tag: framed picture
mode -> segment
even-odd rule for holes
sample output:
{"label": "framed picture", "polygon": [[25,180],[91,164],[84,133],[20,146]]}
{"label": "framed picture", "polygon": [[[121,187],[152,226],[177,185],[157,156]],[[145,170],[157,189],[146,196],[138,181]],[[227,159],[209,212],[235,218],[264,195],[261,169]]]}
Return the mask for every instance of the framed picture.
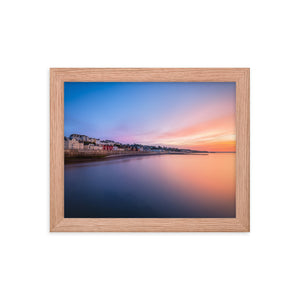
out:
{"label": "framed picture", "polygon": [[250,70],[245,68],[205,69],[198,68],[144,69],[73,69],[55,68],[50,70],[50,231],[56,232],[71,231],[170,231],[174,232],[191,231],[250,232],[250,167],[250,138],[249,131],[250,119],[249,104]]}

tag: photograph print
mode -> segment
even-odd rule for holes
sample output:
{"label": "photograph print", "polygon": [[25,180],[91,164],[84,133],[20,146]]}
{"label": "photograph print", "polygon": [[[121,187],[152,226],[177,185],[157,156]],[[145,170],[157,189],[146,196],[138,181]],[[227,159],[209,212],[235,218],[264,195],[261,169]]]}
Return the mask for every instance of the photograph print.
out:
{"label": "photograph print", "polygon": [[64,218],[236,218],[236,82],[64,82]]}

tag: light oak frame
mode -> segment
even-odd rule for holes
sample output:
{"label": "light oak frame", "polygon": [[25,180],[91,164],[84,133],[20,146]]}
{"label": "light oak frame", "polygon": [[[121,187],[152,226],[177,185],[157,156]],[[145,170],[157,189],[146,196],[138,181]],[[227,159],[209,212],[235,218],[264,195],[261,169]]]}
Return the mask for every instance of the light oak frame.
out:
{"label": "light oak frame", "polygon": [[[209,232],[250,232],[250,106],[250,69],[245,68],[138,68],[115,69],[111,68],[51,68],[50,73],[50,232],[67,232],[71,231],[92,232],[100,231],[111,232]],[[236,218],[64,218],[64,82],[236,82]]]}

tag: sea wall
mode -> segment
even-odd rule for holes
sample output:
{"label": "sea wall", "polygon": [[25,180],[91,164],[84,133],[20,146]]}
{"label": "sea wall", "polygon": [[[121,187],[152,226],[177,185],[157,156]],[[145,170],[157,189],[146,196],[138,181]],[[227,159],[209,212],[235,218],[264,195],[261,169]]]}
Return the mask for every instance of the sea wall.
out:
{"label": "sea wall", "polygon": [[[117,151],[91,150],[83,150],[74,149],[70,150],[64,150],[65,158],[68,157],[91,157],[95,156],[96,157],[101,156],[105,156],[117,154],[127,154],[135,152],[133,151]],[[137,153],[136,151],[135,153]]]}

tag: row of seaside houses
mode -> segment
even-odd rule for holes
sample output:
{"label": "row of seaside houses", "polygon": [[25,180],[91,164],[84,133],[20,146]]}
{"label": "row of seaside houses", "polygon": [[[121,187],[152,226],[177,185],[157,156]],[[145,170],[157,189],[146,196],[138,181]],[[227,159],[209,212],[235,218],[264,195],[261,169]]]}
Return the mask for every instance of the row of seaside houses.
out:
{"label": "row of seaside houses", "polygon": [[64,137],[64,149],[67,150],[82,150],[103,151],[111,151],[122,150],[116,147],[115,147],[113,143],[103,142],[99,140],[101,139],[91,138],[85,135],[73,134],[68,137],[70,138]]}
{"label": "row of seaside houses", "polygon": [[69,138],[73,140],[77,140],[79,142],[87,142],[94,143],[98,145],[102,144],[101,143],[100,139],[92,138],[89,137],[85,135],[73,134],[71,134]]}
{"label": "row of seaside houses", "polygon": [[161,152],[168,151],[171,150],[166,148],[150,146],[146,146],[135,144],[131,145],[127,144],[123,144],[109,140],[102,141],[99,139],[89,137],[85,135],[75,134],[71,134],[69,138],[64,136],[64,150],[70,150],[74,149],[77,150],[110,151],[127,151],[150,152]]}

